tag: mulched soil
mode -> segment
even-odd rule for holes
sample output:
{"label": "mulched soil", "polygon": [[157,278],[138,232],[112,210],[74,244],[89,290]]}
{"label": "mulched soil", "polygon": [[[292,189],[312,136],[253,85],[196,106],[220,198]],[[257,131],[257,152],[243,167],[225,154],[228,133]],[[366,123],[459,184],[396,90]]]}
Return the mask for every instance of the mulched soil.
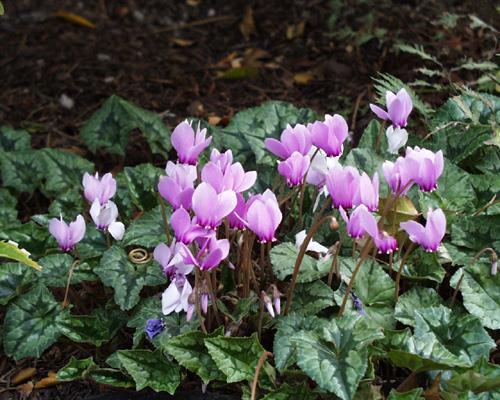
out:
{"label": "mulched soil", "polygon": [[[493,48],[482,31],[469,29],[468,23],[447,29],[434,22],[445,12],[466,15],[471,12],[498,28],[493,3],[488,1],[325,1],[313,0],[279,1],[273,0],[246,2],[241,0],[223,1],[100,0],[96,1],[44,0],[3,0],[7,14],[0,19],[0,122],[32,131],[34,147],[48,146],[68,149],[90,157],[78,138],[79,128],[110,94],[116,94],[145,108],[159,113],[170,126],[188,116],[196,116],[226,123],[235,112],[270,99],[281,100],[312,108],[321,113],[340,113],[346,116],[357,137],[369,119],[368,104],[374,97],[372,78],[379,72],[388,72],[407,82],[416,79],[415,67],[424,65],[416,56],[393,52],[394,41],[424,45],[427,51],[438,56],[445,66],[455,66],[457,61],[468,57],[486,59]],[[89,356],[93,350],[73,345],[63,348],[59,344],[38,360],[29,359],[16,363],[3,357],[0,361],[0,387],[9,384],[10,378],[23,368],[36,366],[38,379],[64,365],[70,355]],[[35,399],[83,399],[104,389],[90,382],[78,382],[35,391],[28,398]],[[148,150],[131,140],[131,150],[123,162],[130,166],[149,159]],[[95,28],[85,27],[55,15],[60,10],[75,13],[95,24]],[[433,105],[440,104],[447,95],[430,91],[423,96]],[[239,67],[247,76],[243,79],[224,79],[231,67]],[[0,400],[24,398],[19,392],[0,390]],[[470,79],[467,71],[451,75],[452,82],[460,83]],[[60,102],[63,94],[73,100],[75,106],[66,109]],[[332,12],[332,3],[344,3],[340,11]],[[97,165],[110,161],[103,156],[95,156]],[[341,34],[351,28],[351,37]],[[361,43],[363,37],[370,39]]]}

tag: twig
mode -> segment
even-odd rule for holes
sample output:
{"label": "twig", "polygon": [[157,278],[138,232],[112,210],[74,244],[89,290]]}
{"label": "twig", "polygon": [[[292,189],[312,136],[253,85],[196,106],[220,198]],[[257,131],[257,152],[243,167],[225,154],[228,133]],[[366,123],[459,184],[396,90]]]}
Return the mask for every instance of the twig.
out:
{"label": "twig", "polygon": [[70,284],[73,272],[80,262],[80,260],[75,260],[70,268],[68,275],[65,291],[65,293],[61,308],[63,309],[66,308],[67,304],[67,300],[69,292]]}
{"label": "twig", "polygon": [[272,357],[274,355],[270,352],[266,351],[264,351],[260,357],[257,364],[252,385],[251,396],[250,400],[255,400],[256,398],[256,393],[258,381],[258,376],[259,378],[260,371],[266,360],[268,356]]}

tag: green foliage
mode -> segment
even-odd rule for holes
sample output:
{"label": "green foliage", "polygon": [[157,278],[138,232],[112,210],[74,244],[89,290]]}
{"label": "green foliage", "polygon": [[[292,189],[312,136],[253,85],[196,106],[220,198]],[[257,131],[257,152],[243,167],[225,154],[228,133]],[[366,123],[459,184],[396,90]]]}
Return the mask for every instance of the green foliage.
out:
{"label": "green foliage", "polygon": [[61,334],[61,324],[67,316],[68,312],[61,309],[60,303],[56,302],[53,296],[44,285],[39,284],[29,292],[18,298],[9,305],[4,321],[4,325],[10,328],[3,333],[3,346],[6,354],[11,357],[17,360],[27,356],[38,357],[50,346],[57,341]]}
{"label": "green foliage", "polygon": [[21,263],[40,271],[41,269],[40,265],[34,261],[30,258],[30,254],[25,250],[21,248],[14,242],[0,242],[0,258],[4,258],[20,262]]}
{"label": "green foliage", "polygon": [[128,142],[129,134],[132,130],[137,129],[141,131],[149,144],[152,152],[160,154],[164,157],[168,157],[168,152],[170,149],[170,132],[163,123],[159,116],[149,111],[143,109],[117,96],[113,95],[106,100],[99,110],[94,113],[81,129],[80,135],[87,146],[94,153],[98,150],[103,150],[112,154],[125,155],[125,150]]}
{"label": "green foliage", "polygon": [[166,228],[164,223],[160,206],[159,206],[145,213],[139,218],[131,223],[127,229],[124,236],[123,241],[123,246],[142,246],[148,248],[153,248],[160,243],[167,241],[166,232]]}
{"label": "green foliage", "polygon": [[417,388],[410,391],[402,393],[395,391],[397,390],[392,390],[389,395],[388,400],[418,400],[423,399],[422,394],[423,394],[423,390],[421,388]]}
{"label": "green foliage", "polygon": [[40,259],[39,262],[43,269],[38,279],[48,287],[65,287],[67,284],[71,268],[72,270],[70,284],[76,284],[86,280],[90,281],[98,279],[97,278],[88,263],[76,262],[72,256],[66,253],[62,254],[55,254],[49,255]]}
{"label": "green foliage", "polygon": [[443,301],[434,289],[417,286],[400,296],[395,308],[395,318],[402,323],[411,326],[415,326],[415,311],[427,308],[442,305]]}
{"label": "green foliage", "polygon": [[24,130],[20,129],[19,130],[8,126],[0,126],[0,151],[9,152],[14,151],[29,150],[31,147],[31,138],[29,133]]}
{"label": "green foliage", "polygon": [[11,262],[7,263],[0,264],[0,305],[5,305],[14,298],[25,291],[36,278],[35,272],[20,263]]}
{"label": "green foliage", "polygon": [[119,305],[122,310],[128,310],[135,306],[139,300],[139,294],[144,286],[153,286],[166,283],[161,270],[161,269],[151,262],[143,264],[135,264],[130,261],[125,251],[116,245],[107,250],[103,255],[99,265],[94,271],[105,285],[110,286],[114,289],[114,301]]}
{"label": "green foliage", "polygon": [[75,357],[71,357],[70,361],[62,368],[57,372],[57,381],[62,382],[67,382],[76,380],[80,379],[84,379],[88,376],[89,372],[96,368],[96,364],[94,362],[92,357],[84,359],[76,359]]}

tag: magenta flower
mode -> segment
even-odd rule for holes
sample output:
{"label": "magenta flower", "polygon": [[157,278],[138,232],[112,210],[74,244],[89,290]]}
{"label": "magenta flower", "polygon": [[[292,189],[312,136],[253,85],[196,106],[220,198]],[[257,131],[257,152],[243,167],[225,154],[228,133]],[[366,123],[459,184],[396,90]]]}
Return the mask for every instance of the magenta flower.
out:
{"label": "magenta flower", "polygon": [[227,217],[228,222],[231,229],[245,230],[246,226],[246,219],[247,205],[243,196],[240,192],[236,194],[237,199],[237,203],[235,208]]}
{"label": "magenta flower", "polygon": [[185,263],[185,253],[183,253],[185,247],[181,244],[174,241],[169,247],[165,243],[161,243],[156,246],[153,253],[154,258],[161,266],[164,274],[170,278],[172,278],[179,272],[185,275],[190,273],[193,268],[189,263]]}
{"label": "magenta flower", "polygon": [[426,149],[420,149],[418,146],[413,149],[407,146],[403,172],[405,175],[405,180],[410,178],[419,186],[420,190],[426,192],[435,190],[438,186],[437,182],[443,171],[444,167],[444,161],[443,154],[441,150],[436,153]]}
{"label": "magenta flower", "polygon": [[116,181],[113,177],[111,173],[105,173],[101,179],[99,179],[99,174],[97,173],[93,176],[85,172],[83,176],[82,182],[84,189],[84,195],[88,202],[93,203],[95,199],[98,199],[100,204],[103,205],[107,203],[116,193]]}
{"label": "magenta flower", "polygon": [[175,210],[182,206],[187,210],[191,210],[191,203],[194,190],[194,182],[197,177],[196,167],[191,165],[175,164],[170,161],[167,163],[166,170],[167,176],[160,177],[158,188],[160,194]]}
{"label": "magenta flower", "polygon": [[183,246],[184,258],[185,262],[191,264],[198,266],[202,270],[209,270],[218,266],[222,260],[228,256],[230,247],[229,241],[225,239],[216,240],[215,234],[207,238],[199,238],[196,240],[200,243],[200,248],[195,257],[191,251],[187,246]]}
{"label": "magenta flower", "polygon": [[196,165],[200,153],[211,144],[212,137],[206,138],[206,129],[200,130],[199,124],[196,133],[189,122],[185,121],[179,124],[174,130],[171,136],[171,142],[177,153],[180,163],[192,165]]}
{"label": "magenta flower", "polygon": [[193,194],[192,201],[192,208],[197,218],[197,222],[200,226],[213,229],[217,227],[221,223],[222,219],[232,212],[236,206],[237,202],[235,191],[230,190],[224,191],[218,194],[210,184],[203,182],[198,185]]}
{"label": "magenta flower", "polygon": [[219,152],[219,150],[214,148],[211,153],[210,157],[210,161],[217,165],[217,166],[223,173],[225,172],[227,167],[231,165],[232,165],[233,159],[232,151],[231,150],[227,150],[227,151],[223,153]]}
{"label": "magenta flower", "polygon": [[49,221],[49,231],[56,240],[61,250],[65,252],[71,251],[79,241],[80,242],[84,237],[86,230],[85,222],[82,216],[78,215],[75,221],[71,222],[68,226],[61,216],[60,219],[54,218]]}
{"label": "magenta flower", "polygon": [[352,211],[349,218],[345,210],[341,207],[339,207],[339,211],[343,220],[345,221],[348,235],[353,238],[361,238],[366,232],[366,231],[363,225],[364,220],[371,217],[368,215],[371,215],[365,205],[361,204]]}
{"label": "magenta flower", "polygon": [[292,128],[289,124],[282,133],[279,141],[273,138],[265,139],[265,144],[268,150],[280,158],[284,160],[291,156],[295,150],[303,155],[307,155],[312,146],[312,144],[310,132],[307,127],[301,124],[297,124]]}
{"label": "magenta flower", "polygon": [[275,240],[274,235],[282,219],[282,215],[275,195],[271,190],[267,189],[263,194],[254,196],[247,202],[248,207],[247,212],[247,222],[249,229],[253,231],[257,236],[261,243],[273,241]]}
{"label": "magenta flower", "polygon": [[391,120],[393,126],[397,128],[404,128],[407,124],[407,119],[412,110],[413,106],[411,98],[404,88],[401,88],[396,95],[390,91],[386,91],[386,102],[387,112],[375,104],[370,104],[371,110],[380,118],[384,120]]}
{"label": "magenta flower", "polygon": [[333,205],[335,208],[342,207],[345,209],[349,209],[353,207],[355,198],[359,189],[360,176],[358,170],[350,166],[344,167],[338,166],[331,168],[330,172],[326,178],[326,186],[330,195],[332,198]]}
{"label": "magenta flower", "polygon": [[398,248],[396,239],[388,234],[384,230],[379,230],[377,222],[373,214],[362,212],[361,215],[361,224],[363,228],[370,235],[374,242],[379,252],[387,254],[391,253]]}
{"label": "magenta flower", "polygon": [[379,197],[379,182],[378,173],[375,173],[371,181],[369,177],[364,171],[359,180],[358,190],[355,194],[354,199],[354,205],[358,205],[363,204],[367,207],[369,211],[375,211],[378,209]]}
{"label": "magenta flower", "polygon": [[171,226],[174,231],[177,241],[185,244],[189,244],[199,237],[211,235],[213,234],[213,231],[209,231],[199,226],[196,222],[196,218],[191,219],[190,215],[185,209],[181,207],[174,212],[171,216],[170,221]]}
{"label": "magenta flower", "polygon": [[202,168],[202,181],[208,183],[219,193],[226,190],[231,190],[238,193],[248,190],[255,183],[257,176],[256,171],[245,172],[242,166],[239,162],[231,165],[226,165],[223,171],[220,166],[213,162],[209,162]]}
{"label": "magenta flower", "polygon": [[402,191],[401,195],[406,195],[406,194],[413,184],[411,175],[411,171],[407,171],[406,167],[405,158],[399,157],[395,163],[389,161],[385,161],[382,166],[384,176],[386,181],[390,188],[392,193],[396,194]]}
{"label": "magenta flower", "polygon": [[285,177],[289,186],[295,186],[301,184],[309,168],[310,164],[310,160],[308,155],[303,155],[296,151],[284,161],[279,162],[278,167],[278,171],[281,175]]}
{"label": "magenta flower", "polygon": [[401,222],[400,227],[407,232],[411,241],[418,244],[428,252],[435,252],[438,248],[446,232],[446,219],[442,210],[440,209],[433,210],[429,208],[427,215],[427,221],[425,227],[415,221]]}
{"label": "magenta flower", "polygon": [[343,144],[348,135],[348,127],[347,123],[343,117],[337,114],[333,116],[326,114],[324,122],[318,121],[308,125],[309,130],[311,131],[312,143],[319,148],[325,151],[327,156],[331,156],[335,157],[341,155],[343,151]]}

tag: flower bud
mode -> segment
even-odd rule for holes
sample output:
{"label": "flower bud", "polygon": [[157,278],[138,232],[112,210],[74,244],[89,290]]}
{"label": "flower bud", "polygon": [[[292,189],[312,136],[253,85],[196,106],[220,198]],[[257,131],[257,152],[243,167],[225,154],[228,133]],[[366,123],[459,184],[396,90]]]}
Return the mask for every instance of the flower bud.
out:
{"label": "flower bud", "polygon": [[267,310],[273,319],[275,316],[275,314],[271,300],[265,291],[261,291],[261,298]]}
{"label": "flower bud", "polygon": [[330,222],[330,229],[334,231],[338,230],[339,228],[339,224],[336,218],[332,216]]}

